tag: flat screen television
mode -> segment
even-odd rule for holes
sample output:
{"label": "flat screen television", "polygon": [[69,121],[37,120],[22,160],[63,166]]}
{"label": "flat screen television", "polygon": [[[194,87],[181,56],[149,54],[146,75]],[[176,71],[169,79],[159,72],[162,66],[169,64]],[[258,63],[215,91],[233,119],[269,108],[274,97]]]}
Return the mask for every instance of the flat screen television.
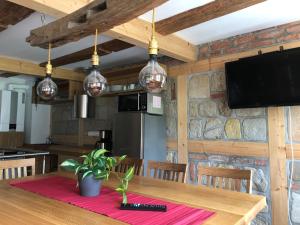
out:
{"label": "flat screen television", "polygon": [[225,66],[226,79],[228,102],[229,107],[233,109],[238,108],[251,108],[258,107],[279,106],[300,105],[300,48],[293,49],[268,53],[246,58],[240,59],[236,61],[226,63]]}

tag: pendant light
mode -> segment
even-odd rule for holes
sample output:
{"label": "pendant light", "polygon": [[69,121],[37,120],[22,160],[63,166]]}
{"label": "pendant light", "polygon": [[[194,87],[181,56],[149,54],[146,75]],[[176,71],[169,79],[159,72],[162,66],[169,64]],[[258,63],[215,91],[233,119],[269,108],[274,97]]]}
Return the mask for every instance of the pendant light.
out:
{"label": "pendant light", "polygon": [[97,53],[97,38],[98,32],[96,28],[95,39],[94,48],[94,52],[92,56],[91,63],[92,61],[92,68],[90,72],[86,78],[84,79],[83,86],[84,90],[88,95],[92,97],[96,97],[101,95],[105,89],[107,84],[107,80],[102,76],[99,70],[99,57]]}
{"label": "pendant light", "polygon": [[152,34],[151,39],[149,43],[149,60],[146,66],[140,71],[139,78],[139,82],[142,87],[148,91],[146,92],[155,93],[160,93],[164,87],[166,83],[167,74],[166,73],[164,69],[159,65],[157,61],[158,49],[158,43],[155,37],[155,9],[153,9],[152,20]]}
{"label": "pendant light", "polygon": [[58,90],[57,85],[56,85],[51,78],[52,70],[52,66],[50,61],[51,55],[51,43],[49,43],[48,54],[48,62],[46,66],[46,75],[44,79],[38,83],[37,88],[37,95],[41,97],[44,100],[48,100],[53,99],[56,95]]}

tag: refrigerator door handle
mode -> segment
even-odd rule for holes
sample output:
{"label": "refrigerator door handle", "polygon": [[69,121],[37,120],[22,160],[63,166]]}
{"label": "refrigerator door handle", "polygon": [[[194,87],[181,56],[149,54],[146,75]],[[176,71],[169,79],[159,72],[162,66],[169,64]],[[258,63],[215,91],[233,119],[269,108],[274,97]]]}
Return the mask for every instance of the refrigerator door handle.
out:
{"label": "refrigerator door handle", "polygon": [[138,110],[139,112],[140,110],[140,93],[138,93],[138,103],[137,101],[138,107],[137,106]]}

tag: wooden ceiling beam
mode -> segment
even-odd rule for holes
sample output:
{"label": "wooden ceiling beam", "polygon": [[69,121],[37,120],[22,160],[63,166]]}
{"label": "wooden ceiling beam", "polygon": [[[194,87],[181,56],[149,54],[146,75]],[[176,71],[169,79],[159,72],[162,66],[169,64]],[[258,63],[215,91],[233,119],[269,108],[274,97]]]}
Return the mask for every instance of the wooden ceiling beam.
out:
{"label": "wooden ceiling beam", "polygon": [[115,0],[94,0],[94,1],[72,13],[62,18],[41,27],[31,30],[30,35],[26,40],[32,46],[38,46],[46,49],[49,42],[55,47],[63,45],[67,43],[79,40],[94,33],[96,28],[101,33],[106,31],[131,20],[162,4],[168,0],[121,0],[123,1]]}
{"label": "wooden ceiling beam", "polygon": [[204,5],[184,12],[162,20],[157,22],[156,25],[157,32],[163,35],[168,35],[187,28],[206,22],[225,15],[238,11],[256,4],[266,1],[267,0],[216,0]]}
{"label": "wooden ceiling beam", "polygon": [[[142,48],[147,48],[151,32],[150,28],[151,24],[145,21],[139,19],[135,19],[123,24],[115,27],[110,30],[103,33],[114,38],[122,40]],[[28,7],[35,10],[57,18],[60,18],[86,5],[89,0],[63,0],[65,1],[57,0],[46,1],[44,0],[8,0],[14,3]],[[158,43],[159,41],[160,53],[165,55],[179,60],[187,62],[196,61],[198,56],[198,48],[192,44],[174,35],[163,36],[158,34],[157,37]]]}
{"label": "wooden ceiling beam", "polygon": [[[51,64],[55,67],[56,67],[85,60],[91,58],[91,56],[94,50],[94,47],[90,47],[73,53],[56,58],[51,60]],[[134,45],[116,39],[114,40],[108,41],[104,43],[97,45],[98,53],[101,56],[109,54],[113,52],[117,52],[126,49],[133,47]],[[41,66],[45,66],[48,62],[44,62],[39,65]]]}
{"label": "wooden ceiling beam", "polygon": [[[148,49],[149,39],[151,35],[151,23],[139,19],[135,19],[123,24],[115,27],[104,33],[105,34],[111,37],[116,38],[143,48]],[[158,33],[157,32],[156,37],[159,44],[159,53],[185,62],[189,62],[196,61],[198,57],[198,48],[194,45],[174,35],[170,35],[164,36]]]}
{"label": "wooden ceiling beam", "polygon": [[9,25],[14,25],[27,17],[34,12],[33,10],[16,4],[9,2],[5,0],[0,0],[0,31],[6,30]]}
{"label": "wooden ceiling beam", "polygon": [[[45,76],[45,68],[41,67],[37,64],[27,61],[9,58],[8,58],[4,56],[0,56],[0,71],[3,71],[11,73],[23,74],[27,75],[36,76],[42,77]],[[83,73],[73,71],[68,69],[54,68],[53,69],[52,78],[71,80],[76,81],[83,81],[86,75]]]}
{"label": "wooden ceiling beam", "polygon": [[46,14],[55,18],[60,18],[77,10],[85,6],[94,0],[51,0],[47,1],[43,0],[7,0],[7,1],[15,3],[42,13]]}

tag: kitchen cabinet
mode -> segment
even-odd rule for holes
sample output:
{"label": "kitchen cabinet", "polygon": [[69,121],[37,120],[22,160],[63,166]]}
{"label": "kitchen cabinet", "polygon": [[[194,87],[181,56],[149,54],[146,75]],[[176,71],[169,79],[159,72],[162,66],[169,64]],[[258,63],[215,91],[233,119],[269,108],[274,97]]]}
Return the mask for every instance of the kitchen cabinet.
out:
{"label": "kitchen cabinet", "polygon": [[[45,173],[49,173],[57,171],[58,167],[58,158],[56,154],[50,154],[45,156]],[[43,168],[43,156],[37,156],[35,157],[36,163],[36,174],[42,174]]]}
{"label": "kitchen cabinet", "polygon": [[24,142],[24,132],[20,132],[11,131],[7,132],[0,132],[0,147],[3,148],[14,148],[18,147],[23,146]]}

